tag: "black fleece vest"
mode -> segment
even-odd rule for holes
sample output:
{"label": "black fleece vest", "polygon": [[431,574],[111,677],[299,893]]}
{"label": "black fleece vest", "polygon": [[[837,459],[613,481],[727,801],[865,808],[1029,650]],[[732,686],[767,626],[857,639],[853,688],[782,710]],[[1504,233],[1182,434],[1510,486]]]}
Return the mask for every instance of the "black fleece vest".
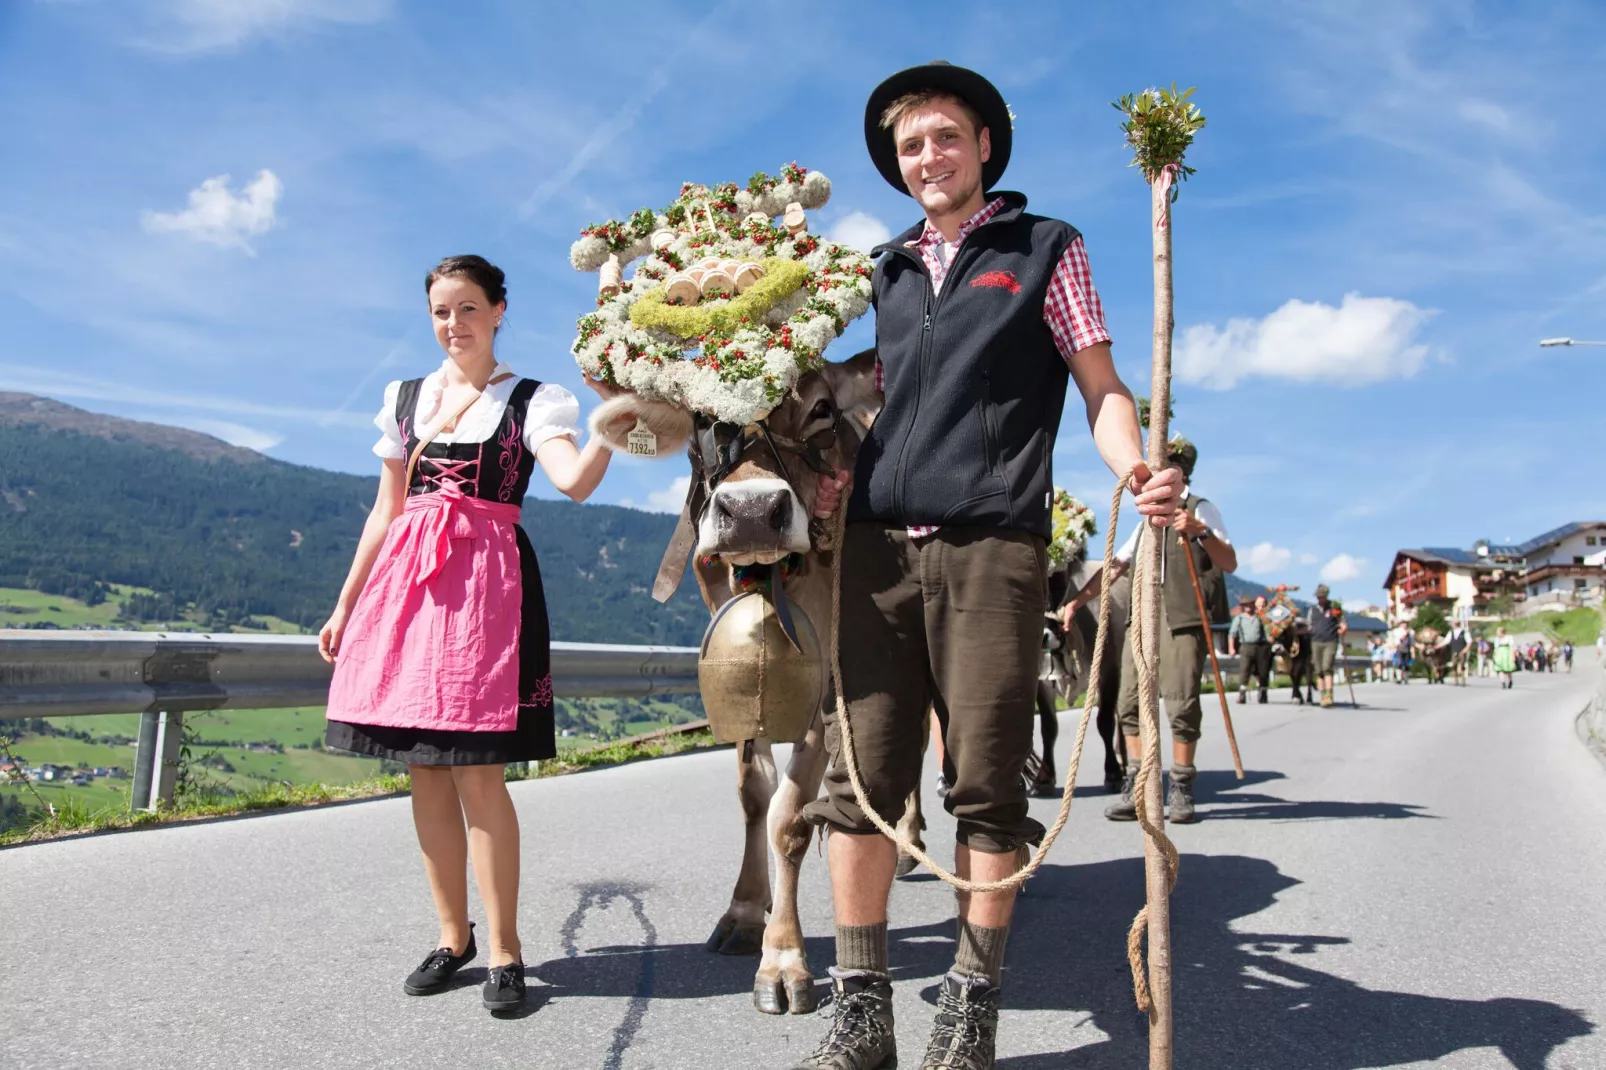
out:
{"label": "black fleece vest", "polygon": [[978,526],[1021,530],[1048,539],[1051,527],[1051,459],[1068,383],[1068,369],[1043,318],[1046,291],[1063,253],[1079,232],[1065,222],[1024,213],[1025,197],[1005,192],[1006,206],[964,239],[937,295],[918,252],[905,244],[921,235],[920,225],[874,250],[883,254],[872,275],[878,352],[884,369],[885,403],[858,455],[849,519],[904,525]]}

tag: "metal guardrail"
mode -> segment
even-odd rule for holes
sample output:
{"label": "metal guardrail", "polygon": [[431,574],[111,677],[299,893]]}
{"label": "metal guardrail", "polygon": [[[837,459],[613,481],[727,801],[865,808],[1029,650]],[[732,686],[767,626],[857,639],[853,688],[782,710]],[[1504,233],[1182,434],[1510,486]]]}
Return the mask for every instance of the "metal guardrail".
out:
{"label": "metal guardrail", "polygon": [[[8,719],[137,712],[141,714],[133,787],[135,804],[151,807],[171,801],[184,712],[226,709],[263,709],[326,704],[332,669],[318,654],[316,637],[154,632],[65,632],[0,629],[0,723]],[[553,642],[552,651],[553,689],[562,697],[640,697],[697,693],[697,648]]]}

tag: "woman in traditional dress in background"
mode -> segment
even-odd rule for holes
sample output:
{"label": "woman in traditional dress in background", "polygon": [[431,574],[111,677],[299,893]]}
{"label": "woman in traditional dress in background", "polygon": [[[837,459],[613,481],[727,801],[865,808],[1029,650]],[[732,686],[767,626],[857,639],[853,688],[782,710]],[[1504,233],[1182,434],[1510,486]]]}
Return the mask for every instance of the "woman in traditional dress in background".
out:
{"label": "woman in traditional dress in background", "polygon": [[471,855],[489,927],[489,973],[481,999],[492,1012],[515,1009],[525,997],[522,951],[516,925],[520,855],[518,820],[504,782],[504,764],[551,758],[555,749],[547,616],[537,559],[518,518],[530,477],[537,463],[558,490],[580,502],[600,483],[610,456],[599,437],[579,450],[579,402],[563,387],[517,377],[494,356],[493,343],[507,306],[503,272],[476,255],[445,259],[426,279],[430,315],[446,361],[427,377],[389,384],[376,423],[383,436],[373,449],[383,460],[379,491],[333,615],[320,634],[320,651],[336,666],[330,692],[326,740],[329,748],[406,763],[411,776],[412,813],[440,925],[439,945],[405,981],[405,991],[416,996],[445,991],[455,973],[478,954],[467,902],[467,863]]}
{"label": "woman in traditional dress in background", "polygon": [[1513,688],[1513,674],[1516,669],[1516,653],[1513,641],[1508,635],[1505,626],[1499,626],[1493,644],[1493,666],[1501,681],[1502,690]]}

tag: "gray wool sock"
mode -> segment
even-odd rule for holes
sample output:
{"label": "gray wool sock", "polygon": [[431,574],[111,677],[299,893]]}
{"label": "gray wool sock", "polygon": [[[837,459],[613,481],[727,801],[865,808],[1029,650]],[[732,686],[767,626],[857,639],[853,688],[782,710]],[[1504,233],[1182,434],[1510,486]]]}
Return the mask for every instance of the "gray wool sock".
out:
{"label": "gray wool sock", "polygon": [[888,975],[887,922],[858,926],[836,926],[837,966],[838,970],[869,972]]}
{"label": "gray wool sock", "polygon": [[1195,765],[1187,765],[1173,762],[1172,773],[1173,780],[1178,780],[1191,781],[1195,779],[1197,771]]}
{"label": "gray wool sock", "polygon": [[958,921],[957,945],[953,971],[960,974],[985,976],[994,986],[1000,983],[1002,965],[1010,926],[988,927],[969,924],[962,916]]}

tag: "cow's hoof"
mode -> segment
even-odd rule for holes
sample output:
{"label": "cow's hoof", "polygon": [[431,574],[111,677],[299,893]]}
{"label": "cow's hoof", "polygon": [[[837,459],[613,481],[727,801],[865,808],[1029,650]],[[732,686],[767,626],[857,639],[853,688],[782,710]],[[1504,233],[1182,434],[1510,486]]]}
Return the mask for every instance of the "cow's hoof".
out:
{"label": "cow's hoof", "polygon": [[720,955],[737,956],[755,955],[761,953],[764,931],[763,926],[737,926],[717,949]]}
{"label": "cow's hoof", "polygon": [[759,976],[754,982],[753,1000],[755,1009],[764,1014],[779,1015],[787,1013],[788,1007],[787,991],[779,978],[769,979]]}
{"label": "cow's hoof", "polygon": [[896,878],[903,878],[909,876],[917,870],[920,864],[918,860],[911,855],[900,853],[895,872]]}
{"label": "cow's hoof", "polygon": [[787,987],[787,994],[790,1013],[796,1015],[812,1014],[817,1006],[817,998],[816,989],[812,978],[791,982]]}
{"label": "cow's hoof", "polygon": [[705,950],[711,952],[718,953],[735,928],[735,921],[729,918],[722,918],[705,943]]}

